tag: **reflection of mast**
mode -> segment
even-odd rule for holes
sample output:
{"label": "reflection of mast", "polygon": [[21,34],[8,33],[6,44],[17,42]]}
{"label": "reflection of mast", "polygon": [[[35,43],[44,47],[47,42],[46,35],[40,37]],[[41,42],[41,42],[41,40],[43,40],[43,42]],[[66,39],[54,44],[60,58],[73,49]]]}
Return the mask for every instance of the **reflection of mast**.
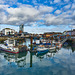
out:
{"label": "reflection of mast", "polygon": [[32,52],[30,52],[30,67],[32,67]]}

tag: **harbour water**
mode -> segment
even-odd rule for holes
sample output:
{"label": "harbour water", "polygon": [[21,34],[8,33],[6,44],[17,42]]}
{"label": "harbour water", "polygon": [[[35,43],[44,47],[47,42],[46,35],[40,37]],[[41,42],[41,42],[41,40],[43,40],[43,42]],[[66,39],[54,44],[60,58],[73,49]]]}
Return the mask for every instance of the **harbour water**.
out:
{"label": "harbour water", "polygon": [[[48,52],[42,54],[38,54],[34,52],[34,53],[29,52],[29,51],[22,53],[16,54],[12,54],[1,51],[0,52],[0,75],[42,75],[40,74],[45,75],[75,75],[75,47],[67,46],[63,47],[61,49],[51,50]],[[22,44],[26,44],[28,46],[30,42],[30,40],[28,39],[25,41],[27,42]]]}

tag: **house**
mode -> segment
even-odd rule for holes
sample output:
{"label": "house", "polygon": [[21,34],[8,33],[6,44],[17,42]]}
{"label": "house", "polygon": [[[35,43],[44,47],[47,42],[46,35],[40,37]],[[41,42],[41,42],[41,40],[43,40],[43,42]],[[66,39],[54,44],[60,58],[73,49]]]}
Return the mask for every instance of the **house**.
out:
{"label": "house", "polygon": [[44,33],[43,37],[50,37],[57,34],[61,35],[63,33],[57,32],[48,32]]}
{"label": "house", "polygon": [[8,35],[14,35],[16,32],[14,29],[6,28],[1,31],[3,33],[1,34]]}
{"label": "house", "polygon": [[64,35],[71,35],[72,31],[64,31],[64,33],[63,31]]}
{"label": "house", "polygon": [[75,29],[71,30],[62,32],[66,35],[73,36],[75,36]]}
{"label": "house", "polygon": [[75,36],[75,29],[73,29],[72,32],[72,36]]}

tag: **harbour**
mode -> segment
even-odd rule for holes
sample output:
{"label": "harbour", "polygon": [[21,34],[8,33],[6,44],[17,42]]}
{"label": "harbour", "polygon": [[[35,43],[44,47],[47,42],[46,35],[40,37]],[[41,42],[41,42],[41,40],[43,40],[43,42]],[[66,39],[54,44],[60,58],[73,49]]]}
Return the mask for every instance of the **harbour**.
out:
{"label": "harbour", "polygon": [[0,75],[75,75],[75,0],[0,0]]}
{"label": "harbour", "polygon": [[[75,55],[75,46],[73,47],[72,47],[69,45],[65,46],[62,46],[62,48],[54,50],[51,50],[47,52],[37,54],[37,52],[34,52],[26,51],[22,53],[15,54],[7,53],[9,52],[0,51],[0,63],[1,61],[0,66],[0,75],[13,75],[14,73],[14,75],[18,74],[16,75],[24,74],[28,75],[32,74],[30,75],[36,75],[34,74],[39,75],[42,73],[44,75],[50,75],[48,74],[55,75],[61,75],[59,74],[64,75],[64,74],[67,75],[74,75],[75,63],[74,59]],[[26,45],[28,46],[30,43],[30,39],[26,39]]]}
{"label": "harbour", "polygon": [[8,34],[7,36],[0,36],[0,75],[22,75],[20,74],[25,75],[23,74],[30,75],[41,75],[39,74],[47,75],[51,74],[52,75],[74,75],[75,69],[75,58],[74,60],[75,54],[75,36],[71,34],[72,35],[65,33],[67,34],[62,33],[62,34],[51,32],[46,34],[42,34],[41,36],[36,35],[38,36],[34,35],[36,34],[32,35],[32,34],[26,37],[26,35],[23,35],[23,33],[19,36],[15,36],[15,34],[12,36]]}

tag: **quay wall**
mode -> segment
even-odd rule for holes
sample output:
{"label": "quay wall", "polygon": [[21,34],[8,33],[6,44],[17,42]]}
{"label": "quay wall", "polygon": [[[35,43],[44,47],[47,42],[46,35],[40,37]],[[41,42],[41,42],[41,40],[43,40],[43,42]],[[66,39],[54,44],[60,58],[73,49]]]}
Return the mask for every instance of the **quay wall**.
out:
{"label": "quay wall", "polygon": [[18,40],[24,40],[24,38],[18,37],[0,37],[0,41],[4,41],[8,39],[8,38]]}

